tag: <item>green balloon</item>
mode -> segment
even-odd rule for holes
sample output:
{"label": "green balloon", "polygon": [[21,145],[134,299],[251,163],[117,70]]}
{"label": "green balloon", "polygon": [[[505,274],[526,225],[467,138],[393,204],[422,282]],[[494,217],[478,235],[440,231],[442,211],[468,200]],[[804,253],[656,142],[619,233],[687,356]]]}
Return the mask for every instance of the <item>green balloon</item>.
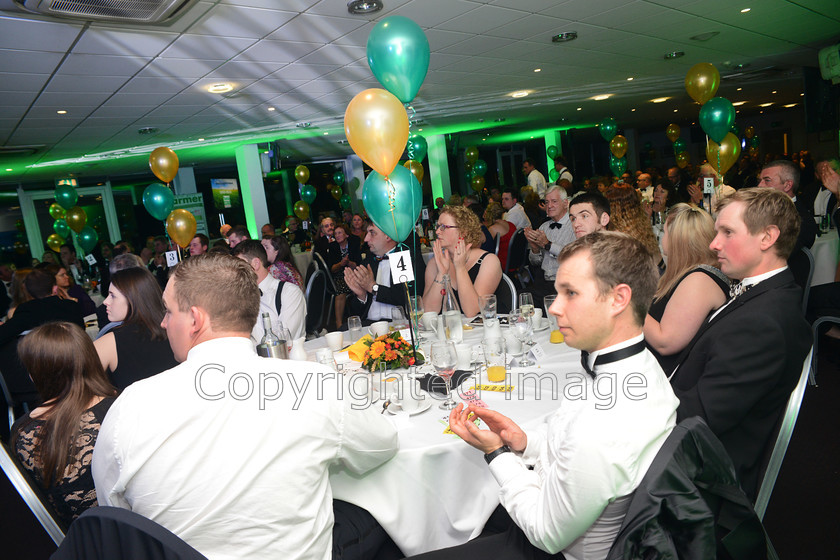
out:
{"label": "green balloon", "polygon": [[350,209],[352,205],[352,202],[350,197],[348,194],[344,194],[341,198],[340,200],[340,204],[342,208],[346,209]]}
{"label": "green balloon", "polygon": [[430,54],[429,42],[421,28],[412,20],[403,16],[389,16],[377,23],[371,31],[367,43],[366,49],[369,66],[374,75],[384,88],[394,95],[403,103],[409,103],[417,94],[425,78],[429,66]]}
{"label": "green balloon", "polygon": [[715,97],[706,102],[702,107],[699,114],[699,121],[702,129],[711,139],[720,144],[729,132],[735,121],[736,111],[729,100],[719,97]]}
{"label": "green balloon", "polygon": [[301,199],[310,205],[315,199],[317,195],[316,189],[311,185],[306,185],[302,186],[300,191]]}
{"label": "green balloon", "polygon": [[74,187],[67,185],[60,185],[56,187],[54,194],[57,203],[66,210],[75,206],[78,199],[78,195]]}
{"label": "green balloon", "polygon": [[559,155],[559,151],[557,147],[553,145],[547,148],[547,154],[549,158],[553,160],[555,158]]}
{"label": "green balloon", "polygon": [[428,148],[426,139],[421,135],[414,133],[409,137],[407,145],[407,151],[409,158],[420,163],[426,156]]}
{"label": "green balloon", "polygon": [[54,221],[53,227],[54,231],[60,236],[64,238],[68,238],[70,231],[69,227],[64,219],[60,219]]}
{"label": "green balloon", "polygon": [[363,203],[368,215],[376,226],[392,239],[398,242],[404,241],[410,233],[420,213],[422,202],[422,191],[416,177],[404,166],[398,164],[388,177],[390,184],[379,174],[375,171],[371,171],[364,183],[363,190]]}
{"label": "green balloon", "polygon": [[164,221],[174,208],[174,195],[171,189],[159,183],[153,183],[146,187],[143,193],[142,200],[144,206],[151,215],[158,220]]}
{"label": "green balloon", "polygon": [[677,153],[681,153],[686,151],[687,147],[686,142],[682,138],[678,138],[673,144],[674,152]]}
{"label": "green balloon", "polygon": [[487,170],[487,165],[485,161],[478,159],[473,165],[472,170],[474,176],[484,176]]}
{"label": "green balloon", "polygon": [[89,253],[96,245],[98,241],[98,234],[91,226],[86,226],[77,234],[77,239],[79,244],[84,251]]}
{"label": "green balloon", "polygon": [[610,154],[610,167],[614,175],[619,177],[625,172],[627,164],[626,157],[618,158]]}
{"label": "green balloon", "polygon": [[749,138],[749,143],[750,147],[754,148],[758,148],[760,144],[760,142],[758,136],[753,136],[750,140]]}
{"label": "green balloon", "polygon": [[614,118],[609,117],[602,119],[598,126],[599,131],[602,137],[608,142],[612,140],[616,135],[618,130],[617,123]]}
{"label": "green balloon", "polygon": [[344,184],[345,180],[345,176],[343,172],[339,171],[338,171],[333,174],[333,179],[336,184],[336,185],[341,186]]}
{"label": "green balloon", "polygon": [[551,168],[549,171],[549,178],[552,182],[556,182],[559,177],[559,172],[555,168]]}

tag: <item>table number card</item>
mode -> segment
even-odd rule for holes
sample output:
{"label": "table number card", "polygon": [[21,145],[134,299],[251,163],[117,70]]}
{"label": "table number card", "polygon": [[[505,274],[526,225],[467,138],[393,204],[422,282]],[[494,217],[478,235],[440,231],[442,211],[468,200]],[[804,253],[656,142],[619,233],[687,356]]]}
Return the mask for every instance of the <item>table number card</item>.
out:
{"label": "table number card", "polygon": [[92,254],[88,254],[85,258],[89,265],[95,265],[97,262],[95,258]]}
{"label": "table number card", "polygon": [[429,220],[429,211],[427,208],[423,208],[421,212],[422,221],[423,220]]}
{"label": "table number card", "polygon": [[414,275],[412,259],[409,250],[390,253],[388,261],[391,268],[391,273],[395,283],[403,283],[413,281],[415,277]]}
{"label": "table number card", "polygon": [[532,348],[530,351],[530,355],[532,356],[535,361],[540,362],[546,357],[546,353],[544,349],[541,344],[537,343]]}
{"label": "table number card", "polygon": [[165,253],[166,256],[167,266],[171,268],[178,264],[178,258],[177,251],[169,251]]}

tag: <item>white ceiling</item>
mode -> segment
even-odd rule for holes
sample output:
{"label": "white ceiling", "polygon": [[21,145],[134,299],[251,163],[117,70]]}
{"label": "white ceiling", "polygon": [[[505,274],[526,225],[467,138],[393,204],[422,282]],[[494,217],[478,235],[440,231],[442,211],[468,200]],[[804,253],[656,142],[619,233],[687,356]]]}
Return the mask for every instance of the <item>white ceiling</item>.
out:
{"label": "white ceiling", "polygon": [[[413,106],[425,134],[455,129],[479,129],[502,117],[504,128],[588,125],[613,115],[623,127],[696,119],[697,109],[684,90],[685,71],[698,62],[713,62],[725,77],[719,93],[733,101],[746,100],[742,112],[765,102],[787,103],[801,101],[801,66],[817,66],[817,49],[840,40],[840,2],[831,0],[384,0],[385,10],[368,16],[350,16],[344,0],[202,0],[169,26],[139,27],[52,19],[21,12],[8,0],[0,0],[0,184],[47,179],[72,171],[87,175],[148,173],[144,154],[159,145],[171,145],[187,164],[230,158],[236,142],[281,139],[280,146],[294,159],[349,155],[350,147],[343,143],[343,111],[356,93],[379,85],[367,65],[365,45],[375,23],[389,15],[405,15],[422,26],[431,45],[431,67]],[[236,84],[230,95],[209,94],[204,88],[219,81]],[[97,162],[97,153],[133,150],[141,155]],[[551,35],[576,30],[579,39],[565,44],[552,44]],[[216,150],[189,150],[200,137],[205,144],[231,142]],[[22,167],[93,155],[68,166]],[[33,145],[34,155],[16,157],[2,150]],[[720,33],[704,43],[689,38],[708,31]],[[508,94],[521,88],[533,91],[528,97],[513,100]],[[673,100],[659,105],[648,103],[651,97],[671,96]],[[664,60],[664,53],[684,50],[682,59]],[[613,93],[608,101],[592,101],[591,95]],[[137,134],[144,126],[158,129],[155,135]],[[302,121],[313,125],[305,130],[294,126]]]}

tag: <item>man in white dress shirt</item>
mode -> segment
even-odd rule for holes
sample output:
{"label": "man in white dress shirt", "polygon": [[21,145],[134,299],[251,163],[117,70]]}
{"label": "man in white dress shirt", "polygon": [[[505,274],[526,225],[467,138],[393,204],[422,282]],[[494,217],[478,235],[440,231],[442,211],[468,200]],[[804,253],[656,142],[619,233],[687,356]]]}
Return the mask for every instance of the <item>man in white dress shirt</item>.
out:
{"label": "man in white dress shirt", "polygon": [[175,268],[163,296],[166,312],[163,322],[176,359],[182,363],[174,368],[131,385],[112,406],[102,424],[93,454],[92,469],[99,504],[127,508],[164,526],[210,559],[272,558],[330,560],[333,553],[333,504],[328,470],[345,468],[360,475],[392,458],[398,445],[394,426],[371,407],[361,410],[348,389],[337,397],[337,388],[345,388],[343,378],[323,364],[257,357],[249,336],[260,306],[256,274],[246,262],[228,255],[212,253],[188,259]]}
{"label": "man in white dress shirt", "polygon": [[535,161],[531,158],[526,158],[522,166],[522,172],[527,176],[528,186],[532,187],[539,196],[540,200],[544,198],[546,193],[546,180],[543,174],[535,168]]}
{"label": "man in white dress shirt", "polygon": [[514,224],[517,229],[527,228],[531,228],[531,223],[523,207],[518,202],[518,195],[515,189],[509,188],[502,193],[502,206],[506,209],[506,213],[503,215],[503,219]]}
{"label": "man in white dress shirt", "polygon": [[[652,258],[640,242],[622,233],[596,232],[575,241],[561,252],[556,284],[557,297],[550,310],[570,347],[581,349],[582,373],[567,374],[565,379],[577,389],[564,389],[564,399],[541,426],[526,433],[510,419],[490,409],[459,405],[450,415],[450,428],[468,444],[482,451],[491,471],[500,486],[500,502],[513,521],[503,532],[427,555],[432,558],[546,558],[561,551],[567,560],[605,558],[619,531],[632,496],[675,424],[678,402],[654,356],[645,347],[642,330],[645,314],[657,286],[658,274]],[[607,406],[593,397],[607,385],[618,389]],[[480,429],[468,418],[473,413],[490,429]]]}
{"label": "man in white dress shirt", "polygon": [[[276,336],[280,334],[279,328],[281,325],[288,330],[293,340],[306,335],[305,328],[307,310],[305,296],[300,287],[290,282],[282,283],[270,274],[268,268],[268,259],[265,249],[259,241],[249,239],[239,243],[232,251],[233,255],[249,263],[257,275],[258,285],[260,292],[260,309],[257,320],[251,332],[251,338],[255,343],[259,343],[265,333],[261,316],[263,312],[268,312],[271,319],[272,328]],[[278,290],[281,290],[279,301],[277,297]]]}
{"label": "man in white dress shirt", "polygon": [[557,257],[564,247],[575,240],[574,232],[568,213],[568,203],[566,191],[560,187],[552,186],[545,196],[547,220],[537,229],[526,228],[525,233],[530,248],[529,259],[531,264],[540,266],[535,275],[534,284],[528,288],[535,296],[543,297],[554,293],[553,285],[558,266]]}

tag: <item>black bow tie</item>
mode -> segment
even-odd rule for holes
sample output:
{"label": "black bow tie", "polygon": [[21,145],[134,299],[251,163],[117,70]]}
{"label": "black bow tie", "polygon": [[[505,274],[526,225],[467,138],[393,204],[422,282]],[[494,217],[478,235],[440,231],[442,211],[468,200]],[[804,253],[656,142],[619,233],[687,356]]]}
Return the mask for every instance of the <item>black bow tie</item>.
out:
{"label": "black bow tie", "polygon": [[733,281],[730,287],[729,294],[730,298],[734,298],[739,296],[747,292],[754,284],[744,286],[743,281]]}
{"label": "black bow tie", "polygon": [[[593,367],[611,363],[631,357],[645,350],[646,346],[643,340],[627,347],[603,354],[598,355],[595,360]],[[594,379],[596,375],[594,371],[588,364],[589,352],[581,350],[581,364],[584,370]]]}
{"label": "black bow tie", "polygon": [[378,255],[376,258],[377,263],[378,262],[380,262],[384,260],[389,260],[389,255],[387,254],[380,257]]}
{"label": "black bow tie", "polygon": [[562,228],[562,224],[558,222],[554,222],[549,225],[550,230],[551,229],[553,229],[558,228],[556,229]]}

